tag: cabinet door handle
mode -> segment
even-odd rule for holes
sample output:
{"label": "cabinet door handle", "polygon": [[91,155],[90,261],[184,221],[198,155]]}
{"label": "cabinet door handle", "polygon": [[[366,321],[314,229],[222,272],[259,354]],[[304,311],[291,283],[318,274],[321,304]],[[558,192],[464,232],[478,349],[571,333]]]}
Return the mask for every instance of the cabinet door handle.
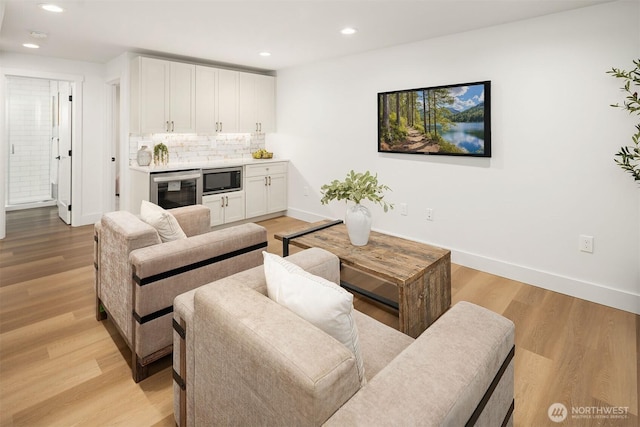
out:
{"label": "cabinet door handle", "polygon": [[271,186],[271,176],[268,177],[269,186]]}
{"label": "cabinet door handle", "polygon": [[219,122],[219,132],[222,132],[223,127],[222,124],[223,126],[222,122]]}
{"label": "cabinet door handle", "polygon": [[221,206],[223,209],[225,205],[224,202],[224,197],[221,197]]}
{"label": "cabinet door handle", "polygon": [[171,132],[174,132],[174,121],[171,121]]}
{"label": "cabinet door handle", "polygon": [[262,123],[258,123],[259,127],[259,132],[263,131],[262,130],[261,127],[262,129]]}
{"label": "cabinet door handle", "polygon": [[215,122],[215,131],[218,132],[219,124],[219,122]]}
{"label": "cabinet door handle", "polygon": [[229,202],[228,201],[228,196],[225,196],[226,202],[225,206],[228,207]]}
{"label": "cabinet door handle", "polygon": [[14,144],[11,144],[11,154],[15,154],[15,148]]}
{"label": "cabinet door handle", "polygon": [[166,121],[166,132],[169,132],[169,121]]}
{"label": "cabinet door handle", "polygon": [[265,175],[265,186],[269,185],[268,184],[268,179]]}

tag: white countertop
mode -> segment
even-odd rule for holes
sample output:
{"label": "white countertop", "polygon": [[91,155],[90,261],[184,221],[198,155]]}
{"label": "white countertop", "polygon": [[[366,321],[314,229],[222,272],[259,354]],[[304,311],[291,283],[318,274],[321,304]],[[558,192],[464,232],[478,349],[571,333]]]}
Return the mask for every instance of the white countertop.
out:
{"label": "white countertop", "polygon": [[140,166],[136,164],[131,165],[129,169],[149,173],[179,171],[193,169],[205,169],[220,168],[258,164],[263,164],[277,162],[288,162],[288,160],[279,158],[265,159],[239,158],[235,159],[231,159],[203,162],[175,163],[168,162],[170,164],[158,166],[153,165],[147,166]]}

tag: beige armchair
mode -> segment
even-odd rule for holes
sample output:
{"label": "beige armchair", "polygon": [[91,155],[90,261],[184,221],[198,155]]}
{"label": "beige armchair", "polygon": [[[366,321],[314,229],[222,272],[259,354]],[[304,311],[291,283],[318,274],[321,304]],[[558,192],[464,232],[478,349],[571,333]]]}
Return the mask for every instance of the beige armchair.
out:
{"label": "beige armchair", "polygon": [[262,251],[267,245],[266,231],[263,227],[250,223],[214,231],[210,230],[210,209],[201,205],[170,209],[188,238],[162,243],[156,229],[141,220],[137,216],[125,211],[106,213],[95,226],[94,260],[96,271],[96,316],[99,321],[109,317],[132,351],[131,367],[134,380],[138,382],[147,377],[149,365],[172,352],[172,326],[173,299],[178,295],[205,284],[262,264]]}
{"label": "beige armchair", "polygon": [[[442,426],[479,425],[483,426],[512,425],[514,404],[514,325],[508,319],[476,305],[464,302],[456,304],[416,339],[403,334],[358,311],[354,311],[367,384],[361,386],[353,353],[345,346],[292,312],[268,298],[263,267],[258,267],[233,275],[179,296],[175,300],[174,345],[181,349],[174,352],[174,412],[178,425],[223,425],[370,426],[407,425]],[[320,249],[309,249],[286,258],[309,272],[336,283],[339,279],[339,262],[335,256]]]}

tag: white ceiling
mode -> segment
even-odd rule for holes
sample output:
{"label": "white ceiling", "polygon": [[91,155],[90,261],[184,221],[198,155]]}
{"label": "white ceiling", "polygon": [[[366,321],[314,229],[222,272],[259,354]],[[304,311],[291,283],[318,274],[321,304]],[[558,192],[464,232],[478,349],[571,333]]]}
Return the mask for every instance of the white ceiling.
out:
{"label": "white ceiling", "polygon": [[[0,10],[4,2],[4,16],[0,30],[0,50],[94,62],[105,63],[126,51],[155,54],[180,58],[197,58],[206,62],[234,64],[242,67],[275,70],[335,57],[501,24],[606,2],[612,0],[397,0],[393,1],[371,0],[347,0],[325,1],[320,0],[258,1],[183,0],[0,0]],[[29,31],[46,32],[49,38],[39,42],[41,49],[29,50],[21,45],[32,40]],[[58,4],[66,10],[58,14],[43,11],[37,5],[46,1]],[[346,26],[353,26],[359,30],[354,36],[344,36],[338,31]],[[257,55],[266,50],[273,54],[267,58]]]}

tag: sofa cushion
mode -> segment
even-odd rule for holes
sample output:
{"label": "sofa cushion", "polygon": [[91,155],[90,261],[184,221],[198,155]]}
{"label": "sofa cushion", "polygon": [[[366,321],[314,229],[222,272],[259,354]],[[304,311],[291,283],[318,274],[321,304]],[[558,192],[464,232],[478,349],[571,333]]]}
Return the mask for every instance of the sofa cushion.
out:
{"label": "sofa cushion", "polygon": [[396,329],[390,327],[355,309],[354,308],[353,315],[357,325],[359,337],[359,347],[364,360],[364,367],[367,381],[369,381],[374,377],[392,361],[397,356],[414,342],[414,338],[400,332]]}
{"label": "sofa cushion", "polygon": [[156,229],[162,241],[165,242],[182,239],[186,239],[187,237],[176,219],[172,214],[156,204],[143,200],[141,204],[140,215],[141,219]]}
{"label": "sofa cushion", "polygon": [[[494,378],[513,347],[515,327],[511,321],[482,307],[462,301],[447,311],[426,330],[407,348],[396,357],[348,402],[327,421],[326,426],[377,425],[394,425],[401,419],[403,425],[456,426],[465,425],[491,385]],[[487,405],[476,426],[500,426],[513,398],[513,370],[508,368]]]}
{"label": "sofa cushion", "polygon": [[363,360],[359,347],[358,330],[353,315],[353,295],[334,283],[318,276],[308,273],[298,266],[274,254],[263,252],[265,276],[267,285],[267,291],[269,298],[284,306],[337,340],[347,347],[355,355],[358,374],[362,386],[366,383]]}

